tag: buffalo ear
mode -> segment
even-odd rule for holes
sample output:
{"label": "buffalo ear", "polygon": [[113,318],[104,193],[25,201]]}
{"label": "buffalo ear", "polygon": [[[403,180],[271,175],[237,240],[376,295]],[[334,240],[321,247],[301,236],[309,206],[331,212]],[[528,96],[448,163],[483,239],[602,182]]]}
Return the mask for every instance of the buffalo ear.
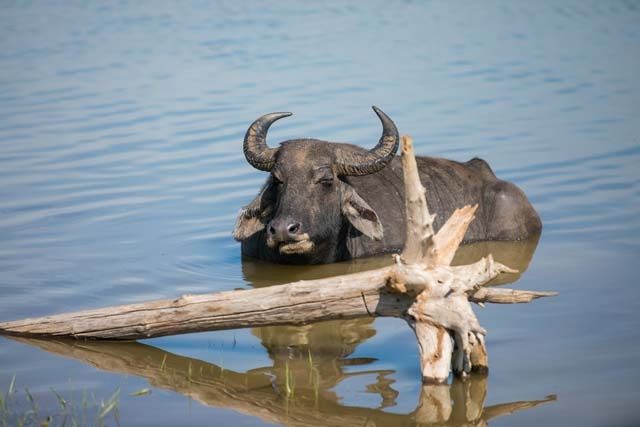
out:
{"label": "buffalo ear", "polygon": [[269,187],[269,183],[267,183],[255,199],[241,210],[238,215],[233,232],[234,239],[238,241],[246,240],[254,234],[264,229],[268,221],[268,217],[271,211],[271,205],[268,197],[265,197]]}
{"label": "buffalo ear", "polygon": [[233,232],[233,236],[235,240],[240,241],[245,240],[254,234],[265,228],[265,223],[261,221],[260,216],[255,214],[249,205],[241,209],[241,210],[237,218]]}
{"label": "buffalo ear", "polygon": [[383,227],[375,211],[369,206],[367,202],[363,200],[351,186],[345,184],[343,187],[342,202],[342,213],[354,227],[368,237],[374,240],[382,240],[384,233]]}

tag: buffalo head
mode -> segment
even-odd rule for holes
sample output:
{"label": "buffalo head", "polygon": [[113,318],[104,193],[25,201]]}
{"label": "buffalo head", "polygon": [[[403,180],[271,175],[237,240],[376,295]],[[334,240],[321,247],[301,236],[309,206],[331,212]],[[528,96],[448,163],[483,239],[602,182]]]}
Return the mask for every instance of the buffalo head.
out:
{"label": "buffalo head", "polygon": [[269,127],[276,121],[292,113],[271,113],[258,118],[246,132],[243,149],[247,161],[257,169],[270,172],[270,176],[257,197],[240,212],[233,234],[236,240],[259,238],[258,245],[265,245],[272,254],[274,259],[286,262],[327,262],[333,260],[351,227],[374,240],[382,240],[383,228],[376,213],[347,181],[346,177],[372,174],[384,168],[394,157],[398,147],[398,131],[392,120],[378,108],[372,107],[384,126],[382,135],[376,147],[368,151],[355,146],[310,139],[299,139],[282,142],[278,148],[270,148],[266,143],[266,135]]}

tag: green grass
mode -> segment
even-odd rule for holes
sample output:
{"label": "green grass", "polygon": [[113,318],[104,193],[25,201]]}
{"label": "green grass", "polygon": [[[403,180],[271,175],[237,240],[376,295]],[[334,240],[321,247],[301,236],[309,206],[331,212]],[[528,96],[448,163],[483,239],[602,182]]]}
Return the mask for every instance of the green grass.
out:
{"label": "green grass", "polygon": [[166,361],[167,357],[167,355],[165,352],[160,368],[161,371],[164,371]]}
{"label": "green grass", "polygon": [[80,401],[75,400],[73,390],[65,396],[54,389],[50,389],[58,405],[41,409],[45,405],[41,405],[27,387],[21,390],[16,387],[16,378],[14,374],[6,392],[0,392],[0,427],[71,427],[94,426],[119,425],[119,414],[120,390],[118,389],[107,399],[98,402],[93,393],[89,396],[85,389],[82,393]]}
{"label": "green grass", "polygon": [[147,396],[151,394],[152,390],[148,388],[144,388],[137,391],[130,393],[129,395],[134,397]]}
{"label": "green grass", "polygon": [[289,368],[289,359],[287,359],[285,363],[285,394],[287,398],[293,398],[295,393],[295,379],[293,375]]}

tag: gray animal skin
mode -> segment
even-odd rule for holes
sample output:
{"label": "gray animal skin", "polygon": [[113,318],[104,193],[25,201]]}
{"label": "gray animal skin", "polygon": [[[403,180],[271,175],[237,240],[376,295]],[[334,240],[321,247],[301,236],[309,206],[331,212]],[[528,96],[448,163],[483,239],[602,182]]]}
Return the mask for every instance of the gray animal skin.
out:
{"label": "gray animal skin", "polygon": [[[240,211],[233,234],[242,244],[242,254],[260,259],[285,264],[306,264],[327,263],[384,253],[400,251],[405,240],[404,187],[401,160],[395,155],[399,144],[398,130],[392,120],[382,111],[373,107],[384,128],[378,145],[369,151],[353,145],[310,139],[299,139],[282,142],[279,148],[269,148],[266,143],[266,135],[271,123],[291,113],[271,113],[257,119],[247,130],[243,147],[246,159],[252,166],[271,173],[257,197]],[[416,157],[421,180],[425,188],[430,212],[436,214],[435,230],[440,228],[456,208],[477,204],[476,218],[470,225],[464,239],[465,243],[490,240],[520,240],[538,234],[542,227],[540,218],[522,191],[514,184],[498,179],[484,160],[476,158],[464,163],[439,158]]]}

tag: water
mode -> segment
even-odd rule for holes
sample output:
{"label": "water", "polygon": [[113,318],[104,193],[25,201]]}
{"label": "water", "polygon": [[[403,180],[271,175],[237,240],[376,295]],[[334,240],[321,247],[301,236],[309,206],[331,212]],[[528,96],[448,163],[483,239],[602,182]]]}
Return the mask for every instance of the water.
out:
{"label": "water", "polygon": [[[640,295],[635,272],[640,246],[640,123],[640,2],[494,2],[453,6],[445,3],[387,1],[357,4],[247,3],[3,3],[0,11],[0,321],[179,295],[251,287],[366,268],[385,260],[310,268],[278,267],[241,259],[239,246],[230,235],[238,209],[256,194],[266,175],[249,167],[241,153],[241,140],[248,125],[258,116],[271,111],[293,111],[295,115],[273,126],[270,142],[304,136],[373,146],[379,137],[380,125],[368,106],[378,105],[393,118],[402,132],[412,134],[418,153],[464,160],[481,155],[501,177],[519,184],[543,217],[544,231],[538,243],[488,248],[529,268],[513,287],[560,291],[560,296],[523,306],[494,306],[476,310],[488,334],[491,375],[441,389],[421,389],[414,337],[399,319],[362,320],[297,328],[269,328],[197,334],[151,340],[136,344],[99,344],[23,342],[0,338],[0,390],[7,390],[14,374],[23,412],[30,407],[23,395],[27,386],[43,415],[61,412],[52,389],[79,405],[81,391],[105,400],[119,388],[118,418],[123,425],[190,425],[337,424],[408,425],[447,420],[452,425],[482,419],[493,425],[633,425],[640,418],[637,361],[640,356]],[[468,248],[460,257],[478,257],[486,248]],[[129,395],[143,388],[152,389],[148,396]]]}

